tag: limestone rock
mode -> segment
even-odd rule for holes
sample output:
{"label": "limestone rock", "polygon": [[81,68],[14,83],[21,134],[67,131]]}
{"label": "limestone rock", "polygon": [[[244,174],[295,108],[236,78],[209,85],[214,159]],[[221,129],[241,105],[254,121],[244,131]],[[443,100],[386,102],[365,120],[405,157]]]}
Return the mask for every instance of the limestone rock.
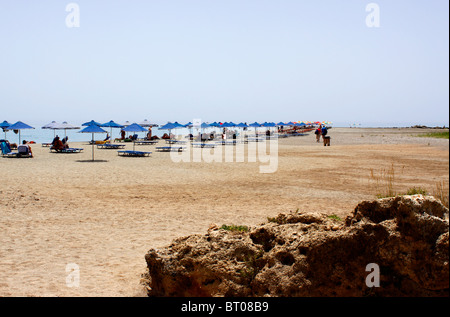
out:
{"label": "limestone rock", "polygon": [[[150,250],[145,257],[148,268],[146,283],[149,296],[354,296],[449,296],[449,232],[448,209],[433,197],[416,195],[361,202],[344,222],[321,213],[295,212],[279,215],[267,223],[244,232],[234,232],[211,226],[205,235],[194,235],[177,239],[169,246],[161,250]],[[366,266],[374,262],[380,269],[380,287],[369,287],[366,283],[367,275]]]}

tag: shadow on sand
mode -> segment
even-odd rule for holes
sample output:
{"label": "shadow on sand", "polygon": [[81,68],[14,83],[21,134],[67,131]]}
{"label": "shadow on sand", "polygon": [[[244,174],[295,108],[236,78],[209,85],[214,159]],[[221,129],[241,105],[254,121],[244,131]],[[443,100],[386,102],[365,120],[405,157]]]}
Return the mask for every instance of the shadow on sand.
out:
{"label": "shadow on sand", "polygon": [[96,163],[100,162],[100,163],[104,162],[108,162],[108,160],[78,160],[75,162],[79,162],[92,163]]}

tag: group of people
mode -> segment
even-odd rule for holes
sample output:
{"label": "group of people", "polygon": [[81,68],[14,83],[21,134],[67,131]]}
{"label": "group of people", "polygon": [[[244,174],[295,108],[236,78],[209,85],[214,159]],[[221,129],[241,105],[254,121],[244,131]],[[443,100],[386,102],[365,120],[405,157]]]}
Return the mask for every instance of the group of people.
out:
{"label": "group of people", "polygon": [[318,142],[320,142],[320,138],[322,137],[324,145],[325,146],[330,145],[330,138],[331,137],[327,136],[328,132],[328,130],[326,126],[325,125],[321,125],[315,130],[316,140]]}
{"label": "group of people", "polygon": [[57,135],[53,140],[51,144],[51,149],[58,151],[62,150],[66,148],[69,148],[68,142],[68,138],[67,136],[62,139]]}
{"label": "group of people", "polygon": [[24,156],[33,158],[34,157],[30,146],[28,141],[24,140],[21,142],[23,143],[18,146],[14,143],[11,144],[8,140],[2,140],[4,139],[0,140],[1,149],[0,153],[10,153],[12,149],[17,149],[17,152],[18,156]]}
{"label": "group of people", "polygon": [[[127,138],[126,133],[123,129],[120,132],[121,137],[120,138],[116,138],[115,141],[119,141],[120,140],[122,141],[126,139],[132,140],[136,140],[138,136],[136,135],[138,134],[129,135]],[[146,140],[153,140],[158,139],[160,138],[156,136],[152,136],[152,129],[150,126],[146,135]]]}

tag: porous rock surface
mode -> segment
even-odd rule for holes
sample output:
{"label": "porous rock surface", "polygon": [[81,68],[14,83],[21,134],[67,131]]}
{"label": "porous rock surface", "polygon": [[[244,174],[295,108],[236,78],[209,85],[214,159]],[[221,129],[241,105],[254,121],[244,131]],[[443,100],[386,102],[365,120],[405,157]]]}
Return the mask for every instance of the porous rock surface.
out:
{"label": "porous rock surface", "polygon": [[[348,219],[342,220],[319,213],[297,211],[279,215],[267,223],[243,232],[228,231],[213,225],[205,235],[193,235],[177,239],[169,246],[160,250],[149,250],[145,257],[148,268],[144,280],[149,296],[293,296],[449,296],[449,230],[448,209],[431,196],[413,195],[360,202]],[[372,271],[365,268],[370,262],[379,266],[379,287],[369,287],[365,280]]]}

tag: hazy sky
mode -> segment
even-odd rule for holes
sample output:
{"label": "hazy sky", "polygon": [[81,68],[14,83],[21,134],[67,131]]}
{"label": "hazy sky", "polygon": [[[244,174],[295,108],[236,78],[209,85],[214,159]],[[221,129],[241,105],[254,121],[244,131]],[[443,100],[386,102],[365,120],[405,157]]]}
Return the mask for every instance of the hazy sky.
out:
{"label": "hazy sky", "polygon": [[[399,0],[379,1],[345,0],[125,0],[118,1],[0,0],[0,120],[47,123],[53,120],[78,124],[92,119],[102,122],[113,120],[119,122],[148,120],[159,123],[170,121],[187,122],[197,118],[207,121],[266,121],[329,120],[342,127],[354,122],[369,125],[412,124],[449,125],[449,2],[445,0]],[[366,12],[366,6],[372,2],[379,6],[379,27],[367,27],[366,17],[377,12]],[[79,6],[79,27],[68,27],[65,19],[76,11],[65,12],[69,2]]]}

